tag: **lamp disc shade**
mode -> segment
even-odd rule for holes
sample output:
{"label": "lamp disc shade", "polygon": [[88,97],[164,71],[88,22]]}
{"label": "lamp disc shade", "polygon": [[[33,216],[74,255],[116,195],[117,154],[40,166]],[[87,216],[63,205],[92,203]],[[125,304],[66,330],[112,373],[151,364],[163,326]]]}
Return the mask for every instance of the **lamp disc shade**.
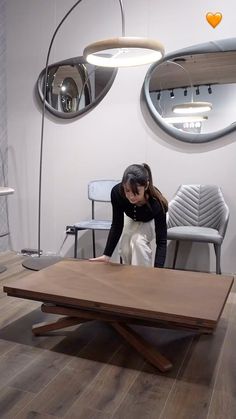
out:
{"label": "lamp disc shade", "polygon": [[167,117],[163,118],[165,122],[173,124],[179,123],[192,122],[196,122],[205,121],[209,118],[206,116],[200,116],[194,115],[191,115],[187,116],[181,116]]}
{"label": "lamp disc shade", "polygon": [[187,102],[185,103],[179,104],[174,106],[172,109],[173,112],[179,114],[195,114],[199,113],[206,112],[210,111],[212,108],[212,104],[209,102]]}
{"label": "lamp disc shade", "polygon": [[98,41],[87,46],[84,50],[83,55],[86,61],[97,66],[108,67],[124,67],[148,64],[158,61],[164,56],[164,48],[162,44],[157,41],[146,38],[134,37],[120,37],[118,38],[110,39]]}

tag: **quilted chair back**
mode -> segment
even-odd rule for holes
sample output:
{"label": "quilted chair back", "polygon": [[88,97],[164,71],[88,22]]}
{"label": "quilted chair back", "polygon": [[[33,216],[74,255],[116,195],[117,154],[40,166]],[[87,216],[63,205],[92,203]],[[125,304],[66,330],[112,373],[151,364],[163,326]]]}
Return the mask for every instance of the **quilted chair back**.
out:
{"label": "quilted chair back", "polygon": [[169,204],[168,219],[168,228],[180,226],[195,226],[212,228],[218,230],[222,237],[224,237],[227,226],[229,215],[229,210],[219,187],[215,185],[203,185],[193,184],[191,185],[181,185],[177,191],[176,194]]}

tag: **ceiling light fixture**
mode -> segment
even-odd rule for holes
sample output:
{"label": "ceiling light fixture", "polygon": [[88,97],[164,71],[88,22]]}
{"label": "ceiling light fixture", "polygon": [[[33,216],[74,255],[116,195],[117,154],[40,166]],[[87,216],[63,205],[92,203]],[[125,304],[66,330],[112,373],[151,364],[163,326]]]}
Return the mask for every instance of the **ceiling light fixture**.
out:
{"label": "ceiling light fixture", "polygon": [[212,89],[210,84],[208,87],[208,93],[211,94],[212,94]]}

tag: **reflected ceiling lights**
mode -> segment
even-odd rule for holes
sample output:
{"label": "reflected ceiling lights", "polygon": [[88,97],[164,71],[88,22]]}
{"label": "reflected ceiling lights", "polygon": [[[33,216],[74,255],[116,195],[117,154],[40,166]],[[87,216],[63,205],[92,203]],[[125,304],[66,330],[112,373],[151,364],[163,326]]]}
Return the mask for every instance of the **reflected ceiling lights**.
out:
{"label": "reflected ceiling lights", "polygon": [[211,94],[212,94],[212,89],[210,84],[208,87],[208,93]]}
{"label": "reflected ceiling lights", "polygon": [[194,114],[211,111],[212,109],[212,104],[209,102],[188,102],[184,103],[175,105],[172,109],[173,112],[179,114]]}

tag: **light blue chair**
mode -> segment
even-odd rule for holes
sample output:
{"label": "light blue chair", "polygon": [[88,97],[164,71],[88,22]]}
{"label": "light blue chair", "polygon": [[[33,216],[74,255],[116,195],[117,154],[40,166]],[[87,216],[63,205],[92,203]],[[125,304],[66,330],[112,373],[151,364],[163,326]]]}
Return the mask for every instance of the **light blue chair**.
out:
{"label": "light blue chair", "polygon": [[95,234],[95,230],[110,230],[111,226],[111,220],[103,220],[95,218],[95,202],[102,202],[107,203],[111,201],[111,190],[116,184],[120,182],[119,180],[95,180],[88,183],[88,198],[92,204],[92,211],[91,218],[88,220],[81,221],[70,226],[71,231],[69,233],[70,235],[72,230],[75,236],[74,249],[74,255],[75,259],[77,256],[78,236],[78,232],[84,230],[92,230],[93,257],[96,257]]}
{"label": "light blue chair", "polygon": [[180,241],[190,241],[212,243],[214,246],[216,257],[216,273],[221,275],[221,246],[226,232],[229,216],[229,211],[220,188],[215,185],[203,185],[194,184],[190,185],[181,185],[177,191],[174,197],[169,204],[167,227],[167,239],[176,241],[175,251],[173,265],[173,270],[175,267]]}

